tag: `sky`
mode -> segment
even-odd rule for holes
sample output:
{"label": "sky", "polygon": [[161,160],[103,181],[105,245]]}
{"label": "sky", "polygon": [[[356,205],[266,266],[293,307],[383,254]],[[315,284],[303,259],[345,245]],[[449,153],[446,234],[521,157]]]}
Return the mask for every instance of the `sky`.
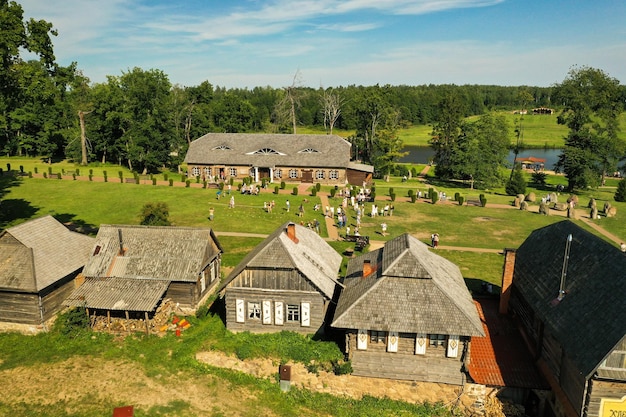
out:
{"label": "sky", "polygon": [[204,81],[225,88],[285,87],[293,84],[315,88],[355,85],[376,85],[471,84],[517,86],[523,85],[547,87],[563,81],[572,68],[588,66],[599,69],[626,84],[626,0],[243,0],[16,0],[23,7],[25,17],[46,20],[59,32],[53,40],[57,63],[66,66],[74,62],[93,83],[105,83],[107,75],[118,76],[136,67],[161,70],[174,85],[196,86]]}

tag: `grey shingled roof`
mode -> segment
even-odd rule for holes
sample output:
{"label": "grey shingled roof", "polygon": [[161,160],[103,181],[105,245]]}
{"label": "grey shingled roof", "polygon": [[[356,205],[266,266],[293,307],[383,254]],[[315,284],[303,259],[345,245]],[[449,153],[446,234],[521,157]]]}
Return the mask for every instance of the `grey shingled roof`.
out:
{"label": "grey shingled roof", "polygon": [[[350,153],[351,144],[344,139],[336,135],[273,134],[209,133],[191,142],[184,161],[188,164],[205,164],[230,166],[235,165],[270,167],[281,166],[335,168],[346,168],[350,161]],[[265,148],[271,149],[283,155],[270,154],[266,155],[250,154]],[[313,149],[319,152],[301,152],[308,149]],[[230,149],[215,149],[219,147],[224,147]]]}
{"label": "grey shingled roof", "polygon": [[[332,326],[338,328],[404,332],[408,333],[449,334],[468,336],[483,336],[484,332],[475,306],[458,267],[449,261],[430,251],[426,245],[407,233],[387,242],[383,248],[360,256],[349,262],[344,283],[345,287],[340,295]],[[369,260],[375,271],[367,277],[363,278],[363,262]]]}
{"label": "grey shingled roof", "polygon": [[287,227],[290,223],[285,223],[277,229],[246,256],[229,275],[217,291],[221,291],[246,268],[257,268],[270,269],[279,268],[296,269],[301,273],[328,298],[332,298],[337,283],[337,275],[343,258],[314,231],[299,225],[295,225],[297,244],[287,236]]}
{"label": "grey shingled roof", "polygon": [[[569,357],[583,374],[590,377],[603,360],[626,335],[626,255],[609,243],[590,233],[570,221],[566,220],[534,231],[519,248],[516,253],[513,283],[541,320],[560,343]],[[567,237],[572,234],[572,240],[564,286],[566,294],[563,300],[554,305],[559,290]]]}
{"label": "grey shingled roof", "polygon": [[[196,282],[200,271],[213,260],[222,250],[211,229],[179,227],[157,226],[101,225],[94,244],[91,248],[92,253],[82,273],[87,277],[109,277],[164,280],[169,281]],[[118,230],[122,230],[122,240],[125,251],[123,256],[119,256],[120,247]]]}
{"label": "grey shingled roof", "polygon": [[74,307],[84,307],[92,309],[127,311],[153,311],[156,307],[169,286],[170,281],[124,278],[87,278],[81,286],[73,291],[71,295],[65,301],[66,305]]}
{"label": "grey shingled roof", "polygon": [[87,260],[94,243],[94,238],[71,231],[53,217],[48,215],[7,229],[0,234],[0,289],[30,292],[38,292],[68,275],[81,269]]}

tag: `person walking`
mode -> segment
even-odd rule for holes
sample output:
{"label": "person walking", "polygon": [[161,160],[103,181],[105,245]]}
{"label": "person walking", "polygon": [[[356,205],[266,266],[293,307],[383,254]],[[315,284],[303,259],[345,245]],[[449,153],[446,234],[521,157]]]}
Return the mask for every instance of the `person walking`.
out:
{"label": "person walking", "polygon": [[433,239],[433,246],[436,250],[438,248],[439,242],[439,237],[438,233],[435,233]]}
{"label": "person walking", "polygon": [[214,208],[212,207],[210,207],[209,212],[209,220],[212,221],[214,220]]}

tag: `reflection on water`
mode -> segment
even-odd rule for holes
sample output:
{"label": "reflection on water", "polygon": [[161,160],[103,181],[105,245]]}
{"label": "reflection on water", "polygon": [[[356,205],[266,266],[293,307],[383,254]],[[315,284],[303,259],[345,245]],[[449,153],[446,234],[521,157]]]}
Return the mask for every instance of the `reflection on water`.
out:
{"label": "reflection on water", "polygon": [[[417,146],[408,146],[402,151],[409,152],[409,154],[399,159],[399,162],[419,164],[425,164],[430,162],[434,155],[434,151],[431,147]],[[532,157],[546,159],[545,168],[549,170],[552,170],[557,161],[561,151],[560,149],[529,149],[520,151],[518,158],[525,158]],[[510,150],[507,160],[512,164],[514,157],[514,152]]]}

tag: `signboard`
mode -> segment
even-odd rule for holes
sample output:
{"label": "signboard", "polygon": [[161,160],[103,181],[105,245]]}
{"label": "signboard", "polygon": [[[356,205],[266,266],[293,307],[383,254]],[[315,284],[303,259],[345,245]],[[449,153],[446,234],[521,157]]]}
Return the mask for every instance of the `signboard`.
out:
{"label": "signboard", "polygon": [[626,395],[619,400],[617,399],[612,399],[602,398],[600,406],[600,417],[626,417]]}

